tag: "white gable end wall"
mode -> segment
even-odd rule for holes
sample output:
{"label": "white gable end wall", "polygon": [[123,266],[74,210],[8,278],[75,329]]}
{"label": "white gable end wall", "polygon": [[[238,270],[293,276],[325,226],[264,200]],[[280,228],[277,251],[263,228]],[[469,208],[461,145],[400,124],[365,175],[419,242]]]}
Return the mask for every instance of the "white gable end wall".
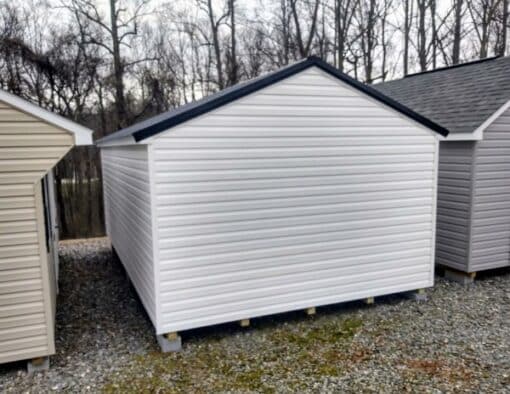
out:
{"label": "white gable end wall", "polygon": [[317,69],[313,68],[192,120],[152,138],[154,204],[159,251],[157,283],[159,301],[158,334],[274,313],[426,287],[433,285],[433,268],[438,140],[430,131]]}

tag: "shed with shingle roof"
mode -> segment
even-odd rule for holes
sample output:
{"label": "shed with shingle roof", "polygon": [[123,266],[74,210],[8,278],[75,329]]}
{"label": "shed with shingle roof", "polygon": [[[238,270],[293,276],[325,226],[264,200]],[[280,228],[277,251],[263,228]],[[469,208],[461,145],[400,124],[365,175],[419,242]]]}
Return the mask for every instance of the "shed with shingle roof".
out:
{"label": "shed with shingle roof", "polygon": [[510,57],[496,57],[433,71],[410,75],[402,79],[373,86],[378,90],[448,129],[451,133],[440,145],[437,223],[436,263],[469,273],[510,265]]}

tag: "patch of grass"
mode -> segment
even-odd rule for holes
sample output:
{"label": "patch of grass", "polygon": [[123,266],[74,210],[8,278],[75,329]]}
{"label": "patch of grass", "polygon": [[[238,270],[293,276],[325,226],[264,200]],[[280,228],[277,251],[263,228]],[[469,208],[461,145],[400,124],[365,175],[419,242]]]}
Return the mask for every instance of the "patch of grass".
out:
{"label": "patch of grass", "polygon": [[[210,340],[206,338],[199,345],[191,346],[182,353],[166,354],[155,352],[133,358],[129,366],[117,375],[113,375],[110,382],[104,387],[104,392],[122,392],[163,393],[184,392],[205,393],[231,390],[244,392],[251,391],[270,393],[279,389],[270,383],[275,380],[288,382],[290,387],[299,387],[299,382],[326,376],[340,376],[354,363],[365,361],[369,355],[367,351],[353,345],[352,340],[362,327],[361,319],[352,319],[303,322],[293,325],[287,330],[281,327],[258,330],[252,330],[250,337],[240,339],[248,341],[255,341],[259,346],[258,350],[255,345],[249,348],[257,349],[255,353],[236,347],[229,338]],[[261,334],[264,338],[257,338]]]}
{"label": "patch of grass", "polygon": [[410,359],[404,361],[403,365],[407,368],[407,370],[413,374],[419,374],[427,376],[427,378],[436,378],[440,380],[449,383],[463,382],[466,383],[473,377],[473,372],[462,363],[440,359]]}

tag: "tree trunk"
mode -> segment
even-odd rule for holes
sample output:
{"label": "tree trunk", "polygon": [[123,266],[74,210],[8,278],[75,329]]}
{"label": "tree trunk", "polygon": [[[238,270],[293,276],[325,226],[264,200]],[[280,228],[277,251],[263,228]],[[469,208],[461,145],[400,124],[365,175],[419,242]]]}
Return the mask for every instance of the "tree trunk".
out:
{"label": "tree trunk", "polygon": [[509,17],[509,0],[503,0],[503,5],[502,3],[503,8],[502,13],[501,32],[500,43],[499,47],[497,51],[497,55],[501,56],[505,56],[506,52],[507,40],[507,36]]}
{"label": "tree trunk", "polygon": [[456,0],[455,5],[455,13],[454,32],[453,43],[452,58],[452,62],[454,65],[459,63],[460,59],[461,34],[462,22],[462,14],[463,0]]}
{"label": "tree trunk", "polygon": [[229,81],[230,85],[235,85],[238,81],[238,69],[236,49],[236,32],[235,9],[235,0],[229,0],[230,23],[231,25],[231,48],[230,63],[231,61],[230,68],[230,76]]}
{"label": "tree trunk", "polygon": [[128,124],[127,119],[126,120],[127,115],[124,92],[124,80],[123,82],[124,73],[122,61],[120,53],[120,45],[118,32],[116,4],[117,0],[110,0],[111,25],[112,45],[114,73],[115,97],[115,103],[117,119],[117,127],[121,128]]}
{"label": "tree trunk", "polygon": [[403,70],[404,76],[408,75],[409,71],[409,52],[410,30],[410,9],[409,2],[413,0],[405,0],[405,15],[404,38],[404,47],[403,66]]}

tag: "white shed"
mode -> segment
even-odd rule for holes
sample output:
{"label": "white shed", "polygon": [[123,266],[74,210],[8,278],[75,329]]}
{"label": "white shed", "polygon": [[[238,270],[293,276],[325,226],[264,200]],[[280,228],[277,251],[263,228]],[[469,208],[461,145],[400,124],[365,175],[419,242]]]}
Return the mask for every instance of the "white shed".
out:
{"label": "white shed", "polygon": [[[433,285],[435,215],[438,141],[448,131],[316,58],[312,57],[275,72],[239,85],[119,131],[98,141],[102,155],[107,233],[154,325],[161,344],[180,346],[178,331],[265,315],[424,288]],[[165,343],[162,334],[174,342]]]}

